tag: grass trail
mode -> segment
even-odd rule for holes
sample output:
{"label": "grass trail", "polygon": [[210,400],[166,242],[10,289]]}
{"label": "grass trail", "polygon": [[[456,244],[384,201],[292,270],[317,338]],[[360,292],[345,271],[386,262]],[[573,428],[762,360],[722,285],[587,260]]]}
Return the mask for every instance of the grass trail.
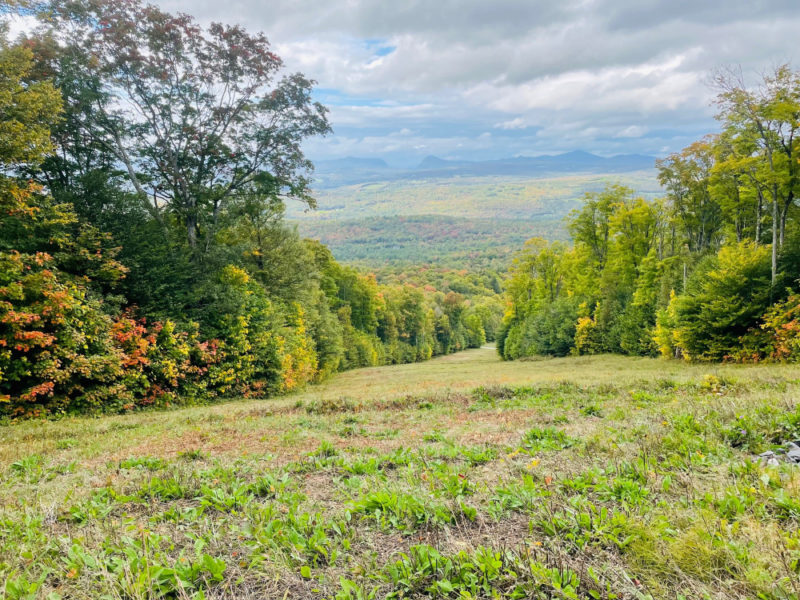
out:
{"label": "grass trail", "polygon": [[[661,379],[682,382],[700,378],[707,374],[750,381],[800,378],[800,367],[788,365],[688,365],[678,361],[608,355],[525,361],[502,362],[492,348],[481,348],[435,358],[427,362],[358,369],[339,374],[322,383],[285,397],[262,400],[233,400],[214,405],[97,418],[77,417],[53,421],[22,422],[11,427],[0,427],[0,469],[29,454],[47,454],[54,451],[65,458],[92,462],[122,457],[131,452],[171,456],[191,445],[216,454],[276,450],[271,439],[241,439],[241,435],[251,430],[252,415],[282,410],[295,404],[346,401],[368,404],[412,396],[430,396],[471,391],[479,387],[540,385],[566,382],[582,386],[607,384],[621,386]],[[63,438],[76,442],[65,452]]]}
{"label": "grass trail", "polygon": [[800,469],[787,465],[765,467],[753,459],[759,452],[800,436],[800,366],[687,365],[676,361],[604,356],[506,363],[491,349],[478,349],[417,364],[355,370],[282,399],[232,401],[211,406],[113,416],[18,423],[0,430],[0,598],[330,598],[338,600],[380,598],[751,598],[800,600]]}

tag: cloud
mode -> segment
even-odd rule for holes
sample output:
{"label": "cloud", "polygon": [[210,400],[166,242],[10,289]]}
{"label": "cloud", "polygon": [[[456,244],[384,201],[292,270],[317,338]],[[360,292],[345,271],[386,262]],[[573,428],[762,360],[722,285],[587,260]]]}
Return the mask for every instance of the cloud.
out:
{"label": "cloud", "polygon": [[623,129],[617,133],[615,137],[620,138],[639,138],[646,134],[648,131],[647,127],[632,125]]}
{"label": "cloud", "polygon": [[[462,158],[489,158],[578,148],[601,153],[673,151],[716,127],[707,79],[713,67],[738,63],[750,75],[791,60],[800,21],[797,0],[729,0],[723,4],[691,0],[494,0],[410,0],[390,3],[383,0],[239,0],[220,3],[215,0],[155,0],[166,9],[187,11],[202,21],[240,22],[251,29],[265,31],[289,69],[299,70],[319,82],[318,98],[330,106],[334,135],[307,145],[311,158],[378,154],[411,161],[425,153],[440,153]],[[412,134],[393,135],[405,129]]]}
{"label": "cloud", "polygon": [[494,126],[496,129],[509,130],[516,130],[525,129],[530,126],[523,118],[519,117],[515,117],[515,118],[495,124]]}

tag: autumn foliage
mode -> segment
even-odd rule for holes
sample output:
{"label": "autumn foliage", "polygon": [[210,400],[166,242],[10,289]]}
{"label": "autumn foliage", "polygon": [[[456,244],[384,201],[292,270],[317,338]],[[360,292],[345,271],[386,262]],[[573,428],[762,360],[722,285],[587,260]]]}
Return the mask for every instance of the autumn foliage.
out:
{"label": "autumn foliage", "polygon": [[131,410],[211,401],[224,397],[267,397],[297,389],[343,369],[422,360],[483,343],[494,318],[490,305],[473,306],[465,295],[409,284],[379,285],[375,277],[338,264],[325,246],[299,237],[283,220],[285,200],[311,205],[309,163],[301,151],[303,139],[328,132],[327,110],[310,96],[313,83],[298,73],[286,74],[264,35],[250,34],[240,27],[200,26],[188,15],[172,15],[138,0],[78,0],[30,5],[30,16],[40,19],[38,31],[11,44],[0,27],[0,419]]}

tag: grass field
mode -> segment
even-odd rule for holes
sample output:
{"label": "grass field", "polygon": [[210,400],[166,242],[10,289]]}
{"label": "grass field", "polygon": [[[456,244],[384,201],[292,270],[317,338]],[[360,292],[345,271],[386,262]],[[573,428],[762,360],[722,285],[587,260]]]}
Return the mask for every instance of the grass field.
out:
{"label": "grass field", "polygon": [[0,575],[6,598],[703,598],[800,599],[800,468],[788,465],[762,467],[753,456],[779,442],[800,437],[800,366],[686,365],[678,362],[606,356],[500,363],[492,349],[478,349],[417,364],[350,371],[295,395],[275,400],[249,400],[163,412],[18,423],[0,429]]}

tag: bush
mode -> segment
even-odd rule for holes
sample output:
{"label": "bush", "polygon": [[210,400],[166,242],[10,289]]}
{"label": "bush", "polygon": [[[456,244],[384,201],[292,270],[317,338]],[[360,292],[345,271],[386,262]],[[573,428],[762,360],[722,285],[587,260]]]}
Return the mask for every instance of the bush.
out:
{"label": "bush", "polygon": [[[719,360],[730,356],[733,351],[738,348],[740,338],[756,325],[769,306],[770,292],[770,248],[766,246],[756,246],[748,241],[739,244],[723,247],[716,256],[708,257],[696,270],[689,279],[686,293],[674,299],[674,337],[676,344],[686,359]],[[658,332],[659,340],[664,338],[663,332]]]}
{"label": "bush", "polygon": [[597,330],[597,325],[596,320],[588,316],[583,316],[578,318],[576,325],[574,352],[579,355],[599,353],[600,349],[599,333]]}
{"label": "bush", "polygon": [[112,319],[103,312],[101,303],[93,298],[84,287],[56,270],[53,257],[45,253],[26,255],[15,252],[2,252],[0,256],[0,409],[4,414],[14,416],[32,416],[58,412],[91,411],[121,407],[129,397],[123,382],[123,353],[112,343]]}
{"label": "bush", "polygon": [[763,316],[761,325],[744,335],[741,340],[741,349],[736,355],[737,359],[745,361],[755,361],[763,359],[768,359],[777,361],[794,362],[800,361],[800,295],[794,294],[785,300],[770,307]]}
{"label": "bush", "polygon": [[220,341],[221,358],[209,371],[209,380],[213,390],[222,395],[237,394],[263,396],[294,389],[312,380],[316,373],[316,355],[313,342],[308,334],[302,309],[297,305],[278,307],[268,298],[264,288],[252,280],[246,272],[238,267],[230,265],[222,269],[218,279],[211,283],[205,292],[203,316],[208,330]]}
{"label": "bush", "polygon": [[196,325],[189,331],[179,331],[175,323],[169,320],[153,323],[149,328],[144,319],[135,319],[129,310],[115,320],[112,329],[114,343],[123,353],[124,380],[127,391],[132,395],[133,403],[122,408],[130,408],[154,405],[167,406],[178,403],[189,404],[209,397],[214,394],[208,387],[207,375],[210,367],[222,359],[218,339],[200,343]]}
{"label": "bush", "polygon": [[800,361],[800,295],[792,295],[784,302],[771,307],[764,316],[761,329],[767,332],[770,340],[769,357],[773,359],[794,362]]}
{"label": "bush", "polygon": [[575,345],[577,308],[573,300],[569,298],[560,298],[530,314],[522,321],[512,325],[504,341],[504,353],[507,358],[518,358],[523,356],[542,355],[567,356]]}

